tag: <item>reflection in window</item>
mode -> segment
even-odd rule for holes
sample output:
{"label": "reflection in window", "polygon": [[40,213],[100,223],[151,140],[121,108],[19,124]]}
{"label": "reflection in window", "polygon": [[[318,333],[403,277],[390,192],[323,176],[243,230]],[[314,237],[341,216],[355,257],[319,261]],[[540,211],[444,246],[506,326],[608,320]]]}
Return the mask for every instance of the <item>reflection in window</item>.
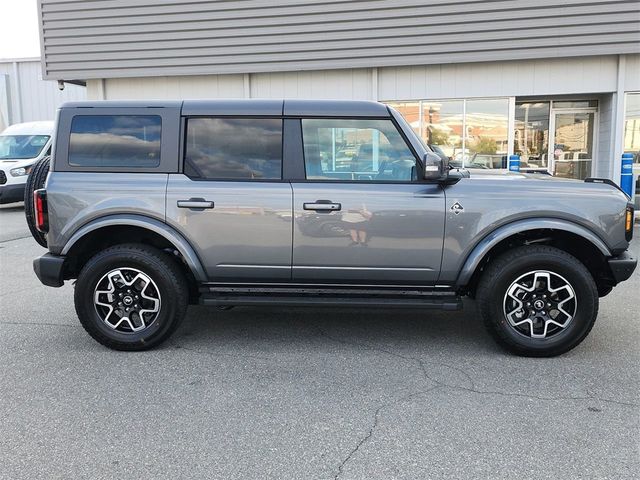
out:
{"label": "reflection in window", "polygon": [[190,118],[187,122],[187,132],[185,158],[185,174],[191,178],[214,179],[282,179],[282,120],[265,118]]}
{"label": "reflection in window", "polygon": [[634,156],[634,162],[640,163],[640,92],[636,92],[632,93],[627,93],[625,101],[626,105],[625,110],[624,135],[624,143],[623,148],[625,153],[632,153]]}
{"label": "reflection in window", "polygon": [[465,129],[465,160],[464,164],[466,168],[498,169],[507,167],[508,138],[508,98],[498,99],[466,100]]}
{"label": "reflection in window", "polygon": [[[434,152],[443,157],[448,157],[451,166],[458,167],[488,169],[497,169],[506,168],[508,148],[508,132],[509,98],[497,98],[496,99],[446,100],[426,100],[419,102],[398,102],[391,104],[402,113],[415,131],[419,132],[422,139]],[[415,104],[420,103],[421,113],[416,124]]]}
{"label": "reflection in window", "polygon": [[548,151],[549,129],[549,113],[550,107],[549,102],[521,102],[516,104],[515,117],[515,136],[514,153],[521,156],[521,169],[547,169],[549,164]]}
{"label": "reflection in window", "polygon": [[156,115],[75,115],[72,120],[69,150],[69,164],[74,166],[93,167],[151,168],[160,165],[161,117]]}
{"label": "reflection in window", "polygon": [[443,154],[451,159],[452,166],[462,166],[463,138],[463,100],[453,100],[451,101],[436,101],[422,102],[422,111],[423,121],[422,138],[436,153]]}
{"label": "reflection in window", "polygon": [[416,159],[392,122],[387,120],[302,119],[302,124],[306,175],[308,179],[324,180],[373,181],[409,181],[415,178]]}

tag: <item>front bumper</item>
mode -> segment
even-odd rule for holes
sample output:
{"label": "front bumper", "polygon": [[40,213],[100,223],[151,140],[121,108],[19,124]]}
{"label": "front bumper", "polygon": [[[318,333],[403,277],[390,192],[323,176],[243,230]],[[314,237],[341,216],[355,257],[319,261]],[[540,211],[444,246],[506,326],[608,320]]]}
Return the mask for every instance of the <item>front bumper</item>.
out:
{"label": "front bumper", "polygon": [[0,204],[4,204],[9,203],[24,201],[25,183],[20,183],[18,184],[10,184],[0,185]]}
{"label": "front bumper", "polygon": [[615,257],[608,259],[608,263],[616,284],[625,281],[631,277],[637,266],[638,260],[630,255],[628,251],[626,251]]}
{"label": "front bumper", "polygon": [[54,287],[61,287],[64,283],[64,264],[66,257],[55,255],[47,253],[33,260],[33,267],[37,277],[44,285]]}

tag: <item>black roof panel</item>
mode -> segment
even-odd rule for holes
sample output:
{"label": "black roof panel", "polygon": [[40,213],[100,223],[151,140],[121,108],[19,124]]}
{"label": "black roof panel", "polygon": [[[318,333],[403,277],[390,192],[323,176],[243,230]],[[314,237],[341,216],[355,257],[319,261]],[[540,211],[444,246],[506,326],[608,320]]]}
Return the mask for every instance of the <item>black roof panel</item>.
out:
{"label": "black roof panel", "polygon": [[285,100],[257,99],[214,99],[212,100],[189,100],[179,101],[157,100],[119,101],[98,101],[68,102],[63,104],[61,108],[182,108],[182,116],[202,116],[206,115],[223,116],[294,116],[327,117],[390,117],[386,106],[381,103],[370,101],[334,100],[309,100],[289,99]]}

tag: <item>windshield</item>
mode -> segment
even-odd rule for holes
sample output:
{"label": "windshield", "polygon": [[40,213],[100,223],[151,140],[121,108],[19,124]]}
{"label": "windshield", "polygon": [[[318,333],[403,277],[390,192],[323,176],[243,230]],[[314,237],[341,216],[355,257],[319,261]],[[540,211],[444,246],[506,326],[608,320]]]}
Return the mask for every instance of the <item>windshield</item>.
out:
{"label": "windshield", "polygon": [[49,140],[50,136],[46,135],[5,135],[0,137],[0,159],[27,159],[37,157]]}

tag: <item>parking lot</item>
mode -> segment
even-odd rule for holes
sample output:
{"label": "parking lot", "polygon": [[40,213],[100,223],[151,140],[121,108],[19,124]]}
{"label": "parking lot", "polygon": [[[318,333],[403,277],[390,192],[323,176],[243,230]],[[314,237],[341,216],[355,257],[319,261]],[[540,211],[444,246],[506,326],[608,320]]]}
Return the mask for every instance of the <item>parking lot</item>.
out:
{"label": "parking lot", "polygon": [[[462,314],[400,310],[238,308],[228,311],[191,306],[185,323],[167,344],[154,351],[139,353],[112,352],[91,340],[75,318],[72,284],[56,290],[42,286],[33,274],[31,260],[45,251],[30,238],[20,206],[0,207],[0,478],[175,478],[270,479],[583,478],[638,479],[640,424],[640,313],[638,307],[639,273],[601,301],[601,314],[591,334],[576,350],[556,359],[519,358],[505,353],[493,343],[476,317],[474,302],[468,302]],[[640,255],[640,241],[636,241],[633,252]]]}

